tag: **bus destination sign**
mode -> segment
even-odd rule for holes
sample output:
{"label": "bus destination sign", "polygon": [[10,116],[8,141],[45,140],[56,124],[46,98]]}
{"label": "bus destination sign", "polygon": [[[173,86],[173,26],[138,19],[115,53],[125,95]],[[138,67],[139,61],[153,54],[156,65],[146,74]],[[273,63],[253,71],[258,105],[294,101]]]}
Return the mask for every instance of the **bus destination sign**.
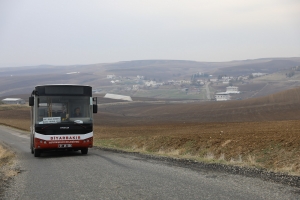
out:
{"label": "bus destination sign", "polygon": [[46,124],[59,123],[61,122],[61,117],[47,117],[45,118],[44,116],[43,120],[43,124]]}

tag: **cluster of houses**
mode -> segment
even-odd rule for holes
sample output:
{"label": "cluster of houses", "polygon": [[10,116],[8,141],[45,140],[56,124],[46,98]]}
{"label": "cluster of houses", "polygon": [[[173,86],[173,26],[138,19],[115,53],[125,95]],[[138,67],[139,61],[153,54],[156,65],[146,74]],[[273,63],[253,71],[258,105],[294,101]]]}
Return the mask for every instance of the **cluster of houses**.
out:
{"label": "cluster of houses", "polygon": [[[164,82],[157,82],[154,80],[146,81],[144,76],[142,76],[138,75],[138,76],[131,78],[127,78],[136,82],[136,84],[133,84],[132,88],[125,89],[128,90],[138,90],[145,87],[156,88],[162,85],[177,85],[182,87],[184,85],[191,85],[196,83],[196,85],[203,85],[207,84],[206,82],[218,83],[225,84],[230,84],[231,81],[234,80],[244,81],[249,79],[249,76],[240,76],[238,77],[224,76],[216,78],[213,78],[212,75],[207,75],[207,77],[201,78],[200,77],[201,74],[198,73],[195,79],[195,76],[194,79],[190,80],[171,80]],[[230,100],[233,94],[239,94],[240,92],[238,87],[236,86],[227,86],[225,92],[217,92],[215,95],[215,100],[218,101],[225,101]],[[113,79],[111,81],[112,84],[121,82],[122,78],[123,77],[117,77],[114,75],[107,75],[108,80],[109,79]],[[251,75],[254,77],[263,76],[268,74],[265,73],[252,73]],[[120,80],[117,79],[119,78]]]}
{"label": "cluster of houses", "polygon": [[222,79],[216,78],[212,78],[211,77],[210,82],[220,82],[224,84],[229,84],[230,80],[234,79],[232,78],[234,77],[224,76],[222,77],[220,78]]}
{"label": "cluster of houses", "polygon": [[215,83],[229,84],[231,80],[235,80],[234,79],[238,80],[245,81],[249,79],[249,76],[240,76],[236,77],[228,76],[224,76],[220,78],[213,78],[209,79],[210,82]]}
{"label": "cluster of houses", "polygon": [[[132,78],[131,79],[137,83],[139,84],[135,84],[132,86],[132,90],[137,90],[143,87],[151,87],[155,88],[164,85],[187,85],[191,84],[191,81],[187,80],[170,80],[166,82],[159,82],[152,80],[144,80],[144,76],[137,75],[136,77]],[[119,83],[122,81],[118,80],[122,78],[123,77],[118,77],[114,75],[106,75],[107,79],[112,79],[109,81],[113,84]],[[203,84],[205,83],[201,82],[199,83],[205,85]]]}

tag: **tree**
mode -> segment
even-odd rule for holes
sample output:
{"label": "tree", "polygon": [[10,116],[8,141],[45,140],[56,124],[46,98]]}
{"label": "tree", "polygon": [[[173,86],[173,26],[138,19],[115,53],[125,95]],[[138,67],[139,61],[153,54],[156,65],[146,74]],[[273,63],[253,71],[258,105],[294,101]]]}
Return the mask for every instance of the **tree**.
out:
{"label": "tree", "polygon": [[288,77],[291,77],[295,75],[295,73],[296,72],[292,71],[288,73],[286,73],[287,78]]}
{"label": "tree", "polygon": [[191,81],[193,81],[195,79],[195,75],[193,74],[191,77]]}

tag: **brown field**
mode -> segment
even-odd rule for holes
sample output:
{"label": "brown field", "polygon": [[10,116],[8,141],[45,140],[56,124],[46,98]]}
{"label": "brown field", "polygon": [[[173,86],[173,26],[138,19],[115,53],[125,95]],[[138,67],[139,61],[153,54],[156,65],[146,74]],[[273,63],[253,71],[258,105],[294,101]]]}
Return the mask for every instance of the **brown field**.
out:
{"label": "brown field", "polygon": [[[99,104],[99,113],[95,115],[95,145],[132,151],[195,159],[208,162],[218,162],[237,165],[252,166],[283,172],[300,175],[300,87],[264,97],[239,101],[217,102],[185,103],[169,103],[147,102]],[[29,107],[24,106],[5,108],[1,104],[0,109],[0,123],[29,131]]]}
{"label": "brown field", "polygon": [[29,106],[11,105],[0,105],[0,124],[16,128],[27,131],[30,131],[30,108]]}

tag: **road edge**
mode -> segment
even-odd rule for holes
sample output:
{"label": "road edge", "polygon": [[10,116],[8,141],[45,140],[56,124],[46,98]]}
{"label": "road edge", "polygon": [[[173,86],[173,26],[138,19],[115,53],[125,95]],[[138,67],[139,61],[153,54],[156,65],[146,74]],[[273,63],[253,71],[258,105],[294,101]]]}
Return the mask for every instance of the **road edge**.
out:
{"label": "road edge", "polygon": [[201,162],[189,159],[176,158],[156,155],[144,154],[140,152],[130,152],[122,150],[115,149],[103,147],[94,146],[93,149],[97,149],[111,152],[132,155],[137,156],[143,158],[160,161],[174,165],[187,168],[194,170],[205,170],[217,172],[227,173],[236,175],[240,175],[248,177],[257,178],[261,179],[265,181],[270,181],[287,185],[300,188],[300,176],[289,175],[284,173],[278,173],[266,170],[266,169],[253,168],[222,164],[218,163],[209,163]]}
{"label": "road edge", "polygon": [[[201,162],[189,159],[177,158],[150,154],[146,154],[139,152],[132,152],[116,149],[104,147],[94,146],[93,149],[96,149],[118,153],[127,154],[136,156],[148,159],[160,161],[174,165],[191,169],[196,170],[207,170],[217,172],[227,173],[231,174],[240,175],[248,177],[259,178],[266,181],[270,181],[300,188],[300,176],[290,175],[283,173],[278,173],[266,170],[267,169],[261,169],[253,167],[244,167],[231,165],[227,165],[219,163],[211,163]],[[0,126],[5,127],[9,129],[16,129],[23,132],[22,134],[27,135],[28,131],[21,130],[17,128],[1,124]]]}

